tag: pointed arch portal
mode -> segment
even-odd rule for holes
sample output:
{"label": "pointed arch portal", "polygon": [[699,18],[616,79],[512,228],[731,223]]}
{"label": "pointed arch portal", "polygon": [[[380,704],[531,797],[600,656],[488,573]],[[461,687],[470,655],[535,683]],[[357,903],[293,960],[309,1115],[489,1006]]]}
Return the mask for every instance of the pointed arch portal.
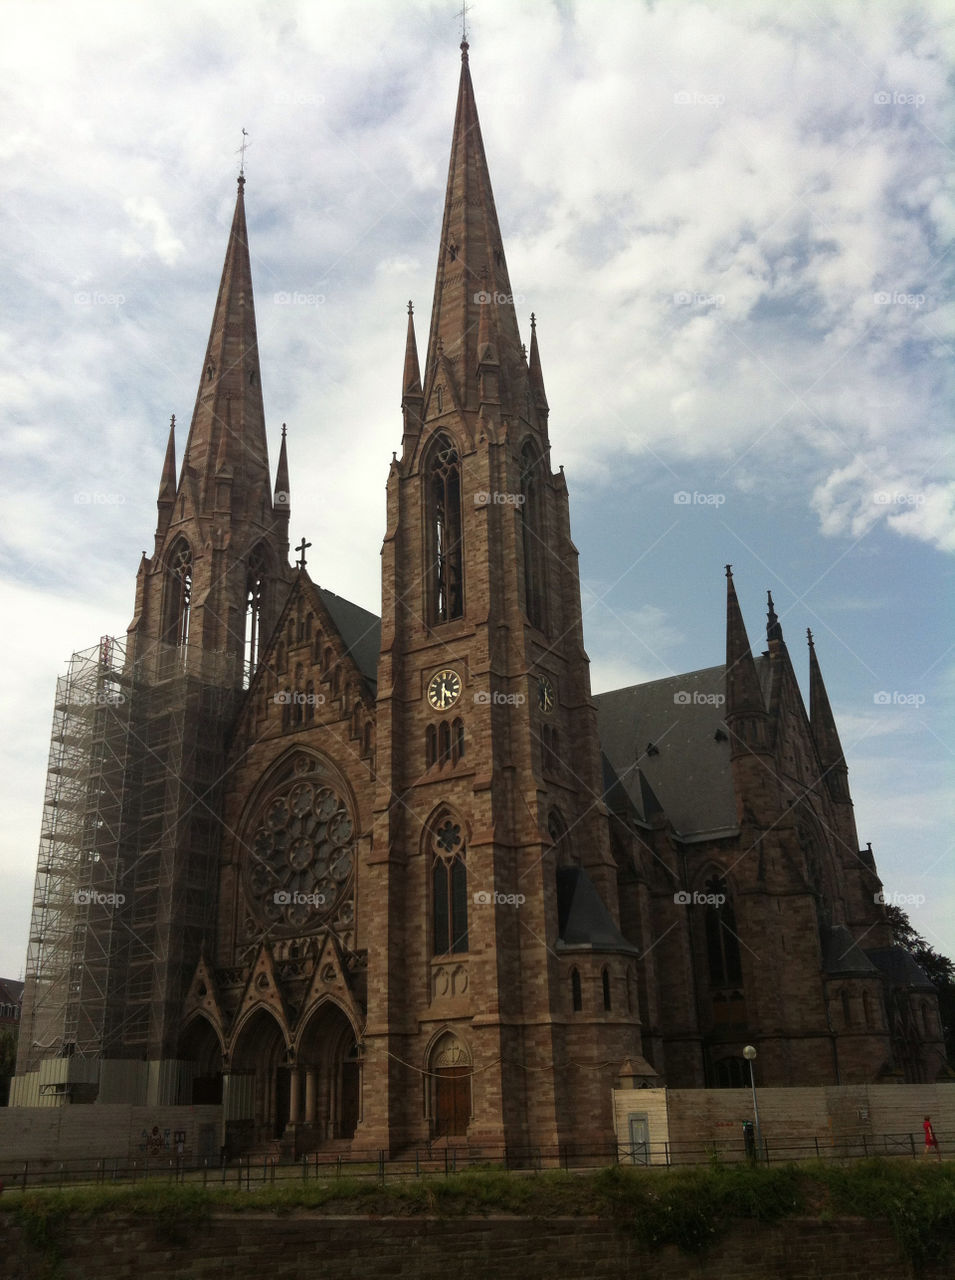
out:
{"label": "pointed arch portal", "polygon": [[441,1037],[435,1045],[430,1060],[432,1091],[432,1127],[434,1138],[465,1136],[471,1116],[472,1061],[467,1048],[450,1032]]}
{"label": "pointed arch portal", "polygon": [[183,1082],[183,1096],[179,1097],[181,1103],[192,1105],[221,1104],[223,1096],[222,1047],[218,1034],[207,1018],[200,1015],[188,1024],[181,1037],[179,1058],[185,1063],[191,1064],[191,1074]]}
{"label": "pointed arch portal", "polygon": [[244,1079],[243,1097],[247,1114],[241,1118],[247,1128],[251,1121],[253,1143],[283,1136],[289,1117],[289,1086],[285,1037],[274,1015],[266,1009],[258,1008],[243,1025],[236,1040],[232,1056],[232,1075]]}
{"label": "pointed arch portal", "polygon": [[291,1100],[300,1122],[310,1130],[297,1145],[299,1150],[330,1140],[352,1138],[361,1117],[361,1059],[354,1028],[343,1010],[334,1002],[324,1002],[311,1014],[300,1039],[292,1077],[293,1087],[299,1094]]}

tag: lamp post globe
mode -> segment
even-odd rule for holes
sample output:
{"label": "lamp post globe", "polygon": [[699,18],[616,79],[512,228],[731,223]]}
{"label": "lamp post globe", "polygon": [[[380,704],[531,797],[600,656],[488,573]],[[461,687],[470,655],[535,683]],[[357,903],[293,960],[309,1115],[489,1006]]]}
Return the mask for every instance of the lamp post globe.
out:
{"label": "lamp post globe", "polygon": [[757,1056],[757,1048],[752,1045],[746,1045],[743,1050],[743,1056],[749,1062],[751,1086],[753,1102],[756,1137],[757,1160],[763,1159],[763,1148],[757,1098],[753,1063]]}

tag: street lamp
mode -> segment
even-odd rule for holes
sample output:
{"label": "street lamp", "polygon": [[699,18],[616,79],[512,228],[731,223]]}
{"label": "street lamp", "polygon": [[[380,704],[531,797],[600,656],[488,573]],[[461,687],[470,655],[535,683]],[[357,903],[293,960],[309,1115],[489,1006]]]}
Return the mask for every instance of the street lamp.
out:
{"label": "street lamp", "polygon": [[757,1162],[762,1159],[762,1140],[754,1073],[753,1063],[757,1056],[757,1049],[751,1045],[746,1045],[742,1051],[749,1064],[755,1123],[757,1156]]}

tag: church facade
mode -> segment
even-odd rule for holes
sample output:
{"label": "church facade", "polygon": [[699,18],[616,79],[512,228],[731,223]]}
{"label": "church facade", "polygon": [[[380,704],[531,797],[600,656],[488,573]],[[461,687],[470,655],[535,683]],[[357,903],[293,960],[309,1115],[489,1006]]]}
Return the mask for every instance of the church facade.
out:
{"label": "church facade", "polygon": [[871,849],[858,850],[846,765],[811,636],[807,712],[771,600],[765,652],[752,653],[728,566],[725,665],[592,697],[583,636],[579,579],[564,473],[551,471],[547,403],[535,322],[522,345],[464,46],[431,322],[422,362],[410,305],[405,339],[401,439],[388,474],[380,618],[316,585],[304,561],[289,565],[290,472],[284,427],[275,475],[269,470],[242,177],[193,418],[178,468],[174,422],[160,482],[155,548],[139,565],[134,616],[124,645],[106,641],[81,664],[87,695],[60,692],[50,767],[75,748],[80,815],[70,827],[56,790],[48,792],[30,955],[14,1101],[222,1103],[227,1148],[241,1152],[275,1140],[298,1152],[342,1144],[393,1151],[435,1139],[524,1149],[612,1140],[611,1091],[620,1077],[683,1088],[744,1084],[742,1047],[756,1045],[762,1085],[933,1081],[945,1065],[935,991],[890,935]]}

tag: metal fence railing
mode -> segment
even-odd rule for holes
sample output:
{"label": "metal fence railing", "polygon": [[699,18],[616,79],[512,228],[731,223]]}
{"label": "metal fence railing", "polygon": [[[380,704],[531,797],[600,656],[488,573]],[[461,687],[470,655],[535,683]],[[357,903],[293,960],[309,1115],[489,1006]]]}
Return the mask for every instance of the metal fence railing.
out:
{"label": "metal fence railing", "polygon": [[[525,1172],[551,1169],[586,1170],[617,1164],[650,1168],[756,1162],[755,1152],[747,1151],[743,1139],[693,1143],[661,1142],[603,1144],[587,1147],[565,1144],[558,1147],[503,1148],[458,1146],[420,1147],[393,1158],[383,1150],[351,1150],[347,1155],[316,1152],[291,1160],[246,1154],[229,1160],[191,1160],[174,1154],[77,1160],[5,1160],[0,1153],[0,1190],[24,1191],[30,1188],[141,1182],[147,1180],[249,1188],[277,1182],[323,1180],[346,1177],[368,1179],[382,1184],[391,1180],[447,1175],[474,1169],[499,1169]],[[911,1132],[897,1134],[795,1137],[764,1135],[759,1163],[772,1164],[814,1160],[851,1160],[877,1156],[922,1157],[924,1150],[923,1134]],[[955,1148],[955,1134],[937,1134],[942,1157]]]}

